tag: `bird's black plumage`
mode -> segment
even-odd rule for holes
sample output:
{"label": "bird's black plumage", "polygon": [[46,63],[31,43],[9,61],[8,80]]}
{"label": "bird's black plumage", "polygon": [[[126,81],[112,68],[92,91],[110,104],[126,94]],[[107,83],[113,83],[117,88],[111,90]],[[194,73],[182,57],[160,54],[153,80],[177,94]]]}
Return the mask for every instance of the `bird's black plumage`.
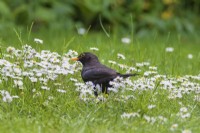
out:
{"label": "bird's black plumage", "polygon": [[[83,81],[86,82],[90,81],[95,85],[99,84],[101,86],[102,90],[102,92],[107,93],[107,88],[112,86],[108,83],[117,77],[118,76],[125,78],[129,77],[130,76],[134,76],[138,74],[121,74],[110,68],[100,63],[97,56],[93,54],[88,52],[85,52],[81,54],[76,58],[73,59],[81,62],[83,66],[81,74]],[[96,93],[95,95],[97,95]]]}

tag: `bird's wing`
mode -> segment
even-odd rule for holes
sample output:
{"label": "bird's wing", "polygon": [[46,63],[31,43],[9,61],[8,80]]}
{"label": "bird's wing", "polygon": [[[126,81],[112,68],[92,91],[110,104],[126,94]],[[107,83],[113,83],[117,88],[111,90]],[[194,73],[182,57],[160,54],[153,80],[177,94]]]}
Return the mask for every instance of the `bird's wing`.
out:
{"label": "bird's wing", "polygon": [[95,68],[94,68],[86,70],[82,73],[82,77],[85,82],[90,81],[98,81],[96,80],[103,81],[101,80],[105,81],[106,79],[111,80],[111,79],[116,77],[117,75],[116,71],[115,71],[112,69],[105,67],[97,67]]}

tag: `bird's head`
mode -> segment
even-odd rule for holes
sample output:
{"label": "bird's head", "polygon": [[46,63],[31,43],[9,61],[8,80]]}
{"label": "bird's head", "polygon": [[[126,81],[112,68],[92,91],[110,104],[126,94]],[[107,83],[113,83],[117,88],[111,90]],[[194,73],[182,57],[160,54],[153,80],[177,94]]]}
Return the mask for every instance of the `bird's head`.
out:
{"label": "bird's head", "polygon": [[84,65],[88,65],[86,64],[91,65],[94,63],[98,63],[99,61],[97,56],[89,52],[83,52],[85,53],[81,53],[78,57],[72,58],[70,59],[75,61],[79,61]]}

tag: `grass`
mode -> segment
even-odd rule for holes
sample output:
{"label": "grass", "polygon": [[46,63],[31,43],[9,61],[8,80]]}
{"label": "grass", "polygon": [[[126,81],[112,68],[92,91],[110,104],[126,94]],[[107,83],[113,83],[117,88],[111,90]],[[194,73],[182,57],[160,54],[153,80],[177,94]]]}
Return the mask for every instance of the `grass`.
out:
{"label": "grass", "polygon": [[[24,133],[22,132],[31,133],[36,132],[40,133],[47,132],[98,132],[148,132],[172,132],[170,129],[173,124],[179,124],[174,132],[181,132],[187,129],[195,133],[200,131],[199,123],[200,115],[200,106],[199,102],[192,99],[196,95],[194,92],[186,94],[182,98],[168,99],[169,91],[161,89],[160,85],[152,90],[142,91],[138,90],[133,93],[126,92],[129,94],[133,94],[135,98],[122,102],[115,100],[120,97],[123,93],[112,93],[108,96],[106,101],[97,103],[92,101],[86,102],[79,99],[79,92],[75,91],[76,87],[74,86],[73,82],[69,81],[70,77],[78,79],[81,82],[80,72],[76,72],[74,75],[60,76],[56,81],[52,81],[48,84],[51,89],[50,91],[40,90],[39,83],[35,86],[28,80],[24,79],[25,90],[21,90],[13,86],[13,80],[11,79],[0,84],[0,90],[7,90],[13,95],[18,95],[19,99],[15,99],[10,103],[4,102],[0,99],[0,131],[5,133],[15,132]],[[0,36],[1,47],[2,55],[6,53],[6,49],[9,45],[21,49],[21,46],[27,43],[35,48],[39,51],[43,49],[49,50],[57,52],[61,55],[71,49],[79,52],[88,51],[90,47],[98,47],[99,51],[94,52],[104,64],[113,68],[120,72],[125,73],[125,71],[116,66],[113,66],[108,63],[108,60],[113,60],[119,63],[134,67],[136,63],[146,61],[150,62],[152,66],[157,66],[159,74],[166,75],[170,77],[181,77],[187,75],[196,75],[200,74],[200,49],[199,45],[200,39],[194,35],[185,35],[173,34],[163,35],[152,34],[147,37],[140,38],[134,35],[130,44],[124,44],[120,41],[122,36],[114,34],[108,37],[104,34],[98,33],[89,33],[83,36],[74,33],[68,34],[56,31],[52,32],[42,31],[39,33],[32,33],[28,38],[28,32],[11,31]],[[187,107],[192,117],[182,119],[176,115],[181,107]],[[158,116],[163,116],[168,120],[163,123],[159,119],[154,123],[148,122],[144,116],[149,116],[158,119]],[[140,117],[134,117],[123,119],[120,117],[124,113],[131,113],[133,112],[139,113]],[[61,93],[57,92],[53,82],[60,83],[66,93]],[[31,90],[35,87],[41,94],[42,95],[35,98]],[[44,44],[37,44],[33,42],[34,37],[44,40]],[[118,52],[126,56],[126,60],[120,60],[116,57]],[[169,53],[165,52],[165,47],[173,47],[175,52]],[[136,80],[143,77],[141,74],[140,76],[131,78],[132,81]],[[150,104],[157,105],[152,109],[147,109]],[[193,55],[192,59],[187,59],[188,53]],[[49,96],[53,96],[53,100],[48,100]],[[200,81],[195,81],[198,85]],[[1,74],[0,79],[2,79]]]}

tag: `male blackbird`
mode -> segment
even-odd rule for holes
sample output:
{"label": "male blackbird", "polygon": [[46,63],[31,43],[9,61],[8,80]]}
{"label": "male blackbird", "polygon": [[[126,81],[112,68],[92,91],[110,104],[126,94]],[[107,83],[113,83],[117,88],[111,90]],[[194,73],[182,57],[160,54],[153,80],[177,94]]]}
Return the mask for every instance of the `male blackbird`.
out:
{"label": "male blackbird", "polygon": [[[83,66],[81,74],[83,81],[86,82],[90,81],[96,86],[98,83],[101,86],[103,94],[104,93],[108,93],[108,92],[107,88],[112,86],[108,83],[111,81],[117,77],[117,76],[121,77],[126,78],[130,76],[134,76],[139,74],[121,74],[112,69],[107,67],[107,66],[101,64],[99,61],[97,56],[89,52],[83,52],[85,53],[81,53],[77,58],[73,58],[70,60],[79,61],[81,62]],[[95,92],[96,97],[98,95],[96,91]]]}

